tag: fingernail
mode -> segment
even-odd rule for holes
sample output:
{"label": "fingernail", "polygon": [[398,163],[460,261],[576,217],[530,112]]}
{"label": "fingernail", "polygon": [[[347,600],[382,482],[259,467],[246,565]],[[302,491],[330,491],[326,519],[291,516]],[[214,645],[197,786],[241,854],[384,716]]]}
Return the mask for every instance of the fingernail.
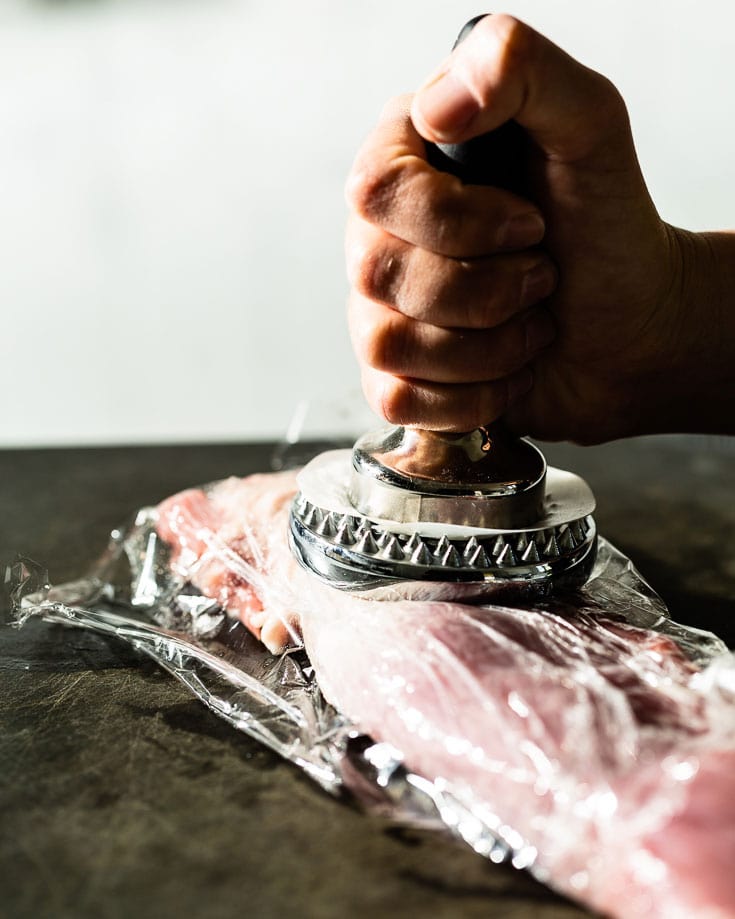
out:
{"label": "fingernail", "polygon": [[501,229],[499,241],[500,245],[509,248],[524,248],[538,243],[542,240],[545,229],[544,220],[538,212],[531,212],[511,218]]}
{"label": "fingernail", "polygon": [[543,308],[532,313],[525,322],[526,342],[527,353],[533,354],[549,345],[553,340],[555,336],[555,329],[554,324],[548,312]]}
{"label": "fingernail", "polygon": [[556,272],[553,266],[548,262],[544,261],[531,268],[523,277],[521,291],[521,307],[527,307],[533,305],[552,292],[556,284]]}
{"label": "fingernail", "polygon": [[530,390],[533,384],[533,374],[530,369],[525,368],[507,379],[507,403],[511,404],[517,401]]}
{"label": "fingernail", "polygon": [[451,70],[440,75],[419,90],[416,99],[423,118],[436,134],[449,136],[466,127],[478,112],[478,104],[465,84],[454,75]]}

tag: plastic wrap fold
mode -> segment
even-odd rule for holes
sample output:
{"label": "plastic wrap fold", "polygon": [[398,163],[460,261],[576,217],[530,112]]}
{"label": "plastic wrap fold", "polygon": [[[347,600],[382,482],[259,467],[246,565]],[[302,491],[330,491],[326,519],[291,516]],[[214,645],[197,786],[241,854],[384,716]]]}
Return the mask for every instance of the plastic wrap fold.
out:
{"label": "plastic wrap fold", "polygon": [[324,587],[295,564],[288,549],[286,515],[295,484],[292,473],[229,480],[172,497],[159,507],[142,509],[128,528],[113,531],[107,551],[85,578],[51,588],[39,566],[20,559],[9,573],[16,625],[34,616],[115,636],[158,662],[216,714],[296,764],[332,794],[347,790],[365,805],[403,822],[447,828],[484,856],[528,868],[553,886],[615,916],[735,916],[735,889],[729,873],[718,868],[735,856],[735,661],[717,637],[672,623],[663,604],[626,558],[602,538],[592,579],[583,590],[527,609],[414,601],[367,601]]}

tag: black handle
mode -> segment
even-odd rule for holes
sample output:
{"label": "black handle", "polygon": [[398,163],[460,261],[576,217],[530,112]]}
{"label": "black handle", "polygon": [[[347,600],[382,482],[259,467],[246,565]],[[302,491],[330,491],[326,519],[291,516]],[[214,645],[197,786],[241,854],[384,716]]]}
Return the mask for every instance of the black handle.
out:
{"label": "black handle", "polygon": [[[467,184],[488,185],[505,189],[524,197],[528,197],[526,162],[527,158],[528,140],[524,131],[515,121],[510,121],[491,132],[461,144],[440,144],[426,143],[428,161],[434,168],[452,174]],[[454,47],[461,43],[470,33],[477,23],[486,16],[482,15],[471,19],[460,32]]]}
{"label": "black handle", "polygon": [[[434,168],[452,174],[467,184],[488,185],[505,189],[528,199],[527,162],[529,140],[525,132],[516,121],[508,121],[493,131],[461,144],[434,144],[426,141],[427,159]],[[509,435],[499,420],[483,429],[484,436],[492,435],[488,441],[493,448],[484,454],[484,461],[493,469],[498,481],[508,478],[509,470],[514,464],[512,454],[502,449],[509,445],[515,447],[516,439]],[[480,15],[470,20],[460,32],[454,47],[461,43],[484,16]],[[449,439],[463,435],[439,435]]]}

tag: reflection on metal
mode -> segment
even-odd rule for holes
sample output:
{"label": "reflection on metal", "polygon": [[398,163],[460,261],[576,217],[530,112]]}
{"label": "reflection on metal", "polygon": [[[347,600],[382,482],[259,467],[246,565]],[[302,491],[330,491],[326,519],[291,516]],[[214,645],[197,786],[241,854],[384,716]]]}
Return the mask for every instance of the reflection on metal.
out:
{"label": "reflection on metal", "polygon": [[465,599],[477,599],[511,587],[546,593],[557,586],[582,584],[588,578],[595,560],[597,536],[592,514],[595,504],[590,488],[576,475],[547,467],[541,451],[526,441],[512,438],[496,425],[457,436],[392,427],[359,438],[353,450],[324,453],[307,465],[299,476],[300,492],[294,500],[289,524],[293,552],[303,565],[331,585],[370,596],[416,595],[419,584],[421,597],[441,596],[443,583],[464,584]]}
{"label": "reflection on metal", "polygon": [[490,527],[527,526],[542,515],[546,462],[539,450],[526,441],[510,437],[501,427],[482,427],[466,434],[449,434],[395,427],[364,435],[354,445],[349,495],[353,505],[363,516],[384,518],[399,522],[429,522]]}

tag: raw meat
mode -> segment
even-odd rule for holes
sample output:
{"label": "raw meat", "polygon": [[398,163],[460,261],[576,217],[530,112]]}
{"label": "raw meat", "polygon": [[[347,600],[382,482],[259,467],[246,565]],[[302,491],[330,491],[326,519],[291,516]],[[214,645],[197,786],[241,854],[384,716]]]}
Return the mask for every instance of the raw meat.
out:
{"label": "raw meat", "polygon": [[361,600],[328,588],[300,568],[290,555],[286,534],[288,507],[296,487],[293,473],[227,480],[206,491],[192,490],[170,498],[159,509],[159,532],[171,547],[175,571],[240,619],[275,652],[302,636],[324,695],[366,733],[401,750],[411,770],[447,784],[464,803],[497,824],[501,834],[534,861],[534,871],[556,888],[612,916],[721,919],[735,914],[735,659],[725,654],[700,672],[668,636],[631,626],[596,609],[471,607],[454,603]]}
{"label": "raw meat", "polygon": [[308,598],[313,586],[293,558],[287,544],[286,529],[289,507],[296,490],[295,472],[266,475],[254,475],[244,479],[230,478],[219,483],[207,493],[199,489],[190,489],[167,499],[159,508],[158,532],[173,549],[172,567],[183,578],[194,584],[203,594],[212,598],[231,615],[238,617],[274,654],[300,641],[299,624],[298,584],[303,585],[303,599]]}

